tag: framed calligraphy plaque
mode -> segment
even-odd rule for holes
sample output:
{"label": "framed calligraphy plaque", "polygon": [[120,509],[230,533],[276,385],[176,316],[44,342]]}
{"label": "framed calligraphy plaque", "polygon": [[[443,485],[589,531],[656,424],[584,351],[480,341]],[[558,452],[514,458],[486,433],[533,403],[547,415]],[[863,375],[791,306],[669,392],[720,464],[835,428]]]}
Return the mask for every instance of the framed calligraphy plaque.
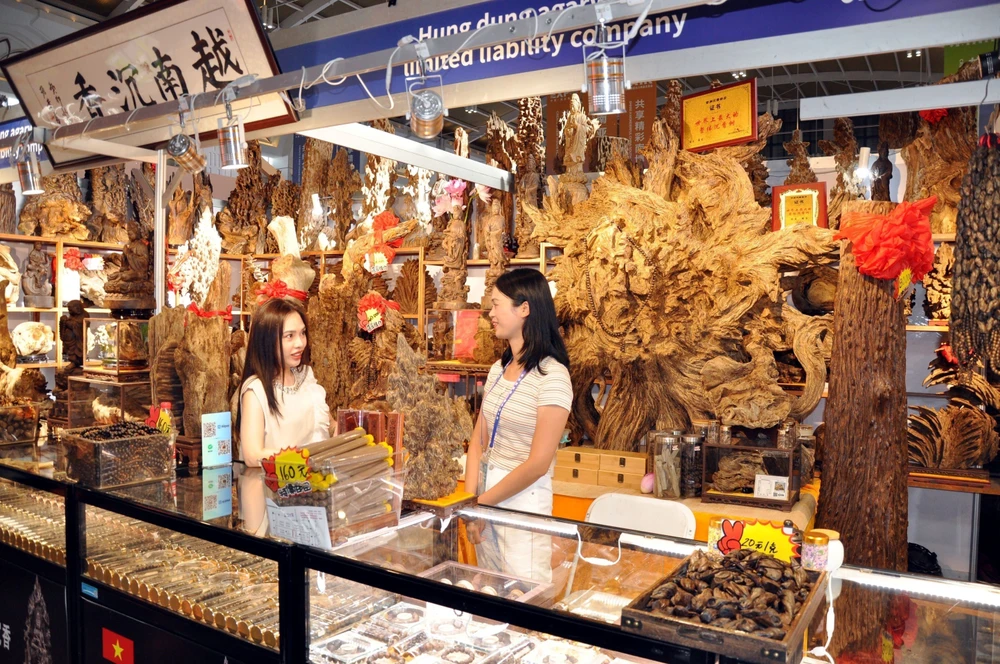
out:
{"label": "framed calligraphy plaque", "polygon": [[698,152],[714,148],[756,141],[758,137],[756,78],[748,81],[718,87],[683,97],[681,105],[682,149]]}
{"label": "framed calligraphy plaque", "polygon": [[822,182],[804,184],[776,186],[772,188],[772,230],[780,230],[797,225],[812,225],[824,228],[828,227],[826,184]]}
{"label": "framed calligraphy plaque", "polygon": [[[140,108],[178,100],[185,95],[217,95],[228,83],[249,73],[268,78],[280,72],[271,47],[262,30],[251,0],[162,0],[3,61],[0,66],[34,126],[56,128],[114,114],[129,114]],[[233,113],[242,116],[247,132],[296,121],[295,112],[276,93],[233,103]],[[107,132],[88,137],[107,139],[133,146],[155,147],[167,142],[178,115],[132,124],[127,131]],[[105,158],[49,143],[45,148],[54,167],[82,166]],[[219,108],[197,113],[198,127],[204,141],[215,137],[216,119],[225,113]]]}

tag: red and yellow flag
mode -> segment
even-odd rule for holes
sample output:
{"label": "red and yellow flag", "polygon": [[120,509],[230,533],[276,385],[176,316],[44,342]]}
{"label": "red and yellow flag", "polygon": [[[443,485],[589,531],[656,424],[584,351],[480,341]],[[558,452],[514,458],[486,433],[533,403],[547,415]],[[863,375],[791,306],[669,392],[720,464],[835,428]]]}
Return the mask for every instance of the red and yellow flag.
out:
{"label": "red and yellow flag", "polygon": [[106,628],[102,628],[102,654],[104,659],[119,664],[134,664],[134,642]]}

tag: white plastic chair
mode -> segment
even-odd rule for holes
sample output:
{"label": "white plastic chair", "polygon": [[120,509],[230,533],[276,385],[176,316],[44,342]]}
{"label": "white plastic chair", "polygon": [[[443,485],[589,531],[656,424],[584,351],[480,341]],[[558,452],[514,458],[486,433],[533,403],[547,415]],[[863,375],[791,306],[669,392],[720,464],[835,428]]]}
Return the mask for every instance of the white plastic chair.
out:
{"label": "white plastic chair", "polygon": [[601,525],[665,536],[693,539],[696,528],[696,519],[692,510],[683,503],[644,496],[616,493],[606,493],[595,499],[589,508],[586,517],[586,522]]}

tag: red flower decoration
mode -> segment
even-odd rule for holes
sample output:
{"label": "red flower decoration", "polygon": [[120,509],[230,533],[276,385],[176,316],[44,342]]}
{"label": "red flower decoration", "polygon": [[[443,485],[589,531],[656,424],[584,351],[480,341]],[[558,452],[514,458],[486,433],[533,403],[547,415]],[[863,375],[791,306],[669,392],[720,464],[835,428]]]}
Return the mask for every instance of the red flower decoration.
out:
{"label": "red flower decoration", "polygon": [[258,292],[257,303],[262,304],[269,299],[282,299],[287,297],[291,297],[304,302],[308,299],[308,292],[295,289],[290,289],[284,281],[279,279],[274,281],[267,282]]}
{"label": "red flower decoration", "polygon": [[929,213],[938,200],[933,196],[914,203],[904,202],[898,205],[887,215],[864,213],[849,213],[845,215],[835,239],[847,239],[851,241],[858,268],[861,273],[879,279],[894,280],[907,268],[911,270],[913,282],[920,281],[933,266],[934,248],[929,218]]}
{"label": "red flower decoration", "polygon": [[78,248],[73,247],[67,250],[63,253],[64,264],[66,268],[78,271],[84,268],[82,257],[83,258]]}
{"label": "red flower decoration", "polygon": [[947,109],[932,109],[928,110],[923,110],[919,112],[920,117],[931,124],[935,124],[948,115]]}
{"label": "red flower decoration", "polygon": [[[373,229],[377,234],[377,238],[381,238],[381,233],[397,226],[400,222],[399,218],[390,210],[385,210],[374,218],[373,223]],[[389,243],[390,247],[397,248],[401,247],[404,239],[400,238]]]}
{"label": "red flower decoration", "polygon": [[359,328],[370,333],[385,323],[381,322],[374,327],[370,327],[371,323],[369,312],[376,312],[379,317],[383,317],[388,307],[397,311],[400,310],[399,304],[393,301],[386,300],[382,295],[376,292],[370,292],[362,297],[358,305],[358,320]]}
{"label": "red flower decoration", "polygon": [[227,306],[226,310],[203,310],[195,303],[193,302],[188,305],[187,310],[202,318],[210,318],[218,316],[223,318],[228,322],[232,322],[232,305]]}

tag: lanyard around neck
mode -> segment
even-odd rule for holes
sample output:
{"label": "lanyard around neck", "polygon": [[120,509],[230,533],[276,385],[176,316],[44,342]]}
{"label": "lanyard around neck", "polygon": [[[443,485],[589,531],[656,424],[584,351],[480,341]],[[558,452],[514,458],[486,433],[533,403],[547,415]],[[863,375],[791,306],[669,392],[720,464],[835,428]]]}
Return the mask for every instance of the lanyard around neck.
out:
{"label": "lanyard around neck", "polygon": [[[527,371],[522,369],[520,375],[507,395],[501,403],[498,409],[494,420],[488,448],[489,451],[494,447],[496,436],[498,432],[501,414],[503,409],[526,375]],[[491,392],[497,385],[504,374],[508,365],[503,366],[499,375],[493,384],[489,391]]]}

